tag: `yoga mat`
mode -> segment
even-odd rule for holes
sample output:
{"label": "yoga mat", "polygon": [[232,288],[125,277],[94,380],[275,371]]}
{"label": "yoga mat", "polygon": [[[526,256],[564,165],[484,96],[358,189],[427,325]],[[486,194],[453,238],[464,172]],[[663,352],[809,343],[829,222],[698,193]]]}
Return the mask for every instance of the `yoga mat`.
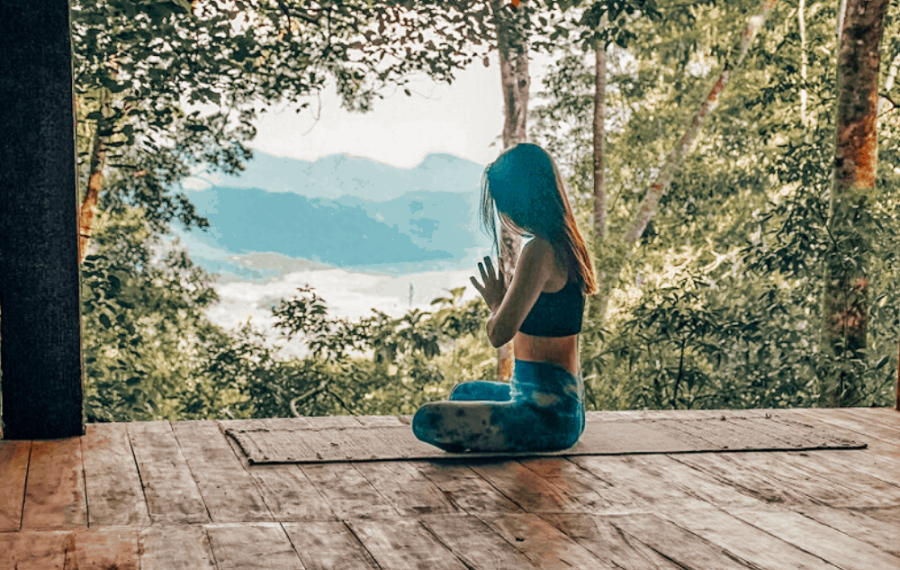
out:
{"label": "yoga mat", "polygon": [[777,417],[724,417],[720,418],[588,421],[579,442],[569,449],[555,452],[485,452],[449,453],[415,439],[410,426],[344,427],[316,429],[227,429],[226,434],[235,439],[251,464],[403,460],[465,458],[641,454],[752,451],[786,451],[828,449],[858,449],[867,446],[837,429],[824,429],[801,422]]}

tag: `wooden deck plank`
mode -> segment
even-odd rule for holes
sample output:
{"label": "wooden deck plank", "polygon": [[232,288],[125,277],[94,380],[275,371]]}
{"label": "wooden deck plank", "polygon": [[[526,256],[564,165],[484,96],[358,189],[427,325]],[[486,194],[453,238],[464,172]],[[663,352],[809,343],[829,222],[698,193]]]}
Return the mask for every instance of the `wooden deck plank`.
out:
{"label": "wooden deck plank", "polygon": [[336,415],[334,416],[309,416],[304,418],[310,425],[312,429],[340,428],[345,427],[362,427],[363,424],[354,416],[348,415]]}
{"label": "wooden deck plank", "polygon": [[860,461],[858,465],[853,465],[851,461],[839,461],[832,457],[823,456],[818,452],[781,452],[773,454],[773,459],[804,470],[814,472],[820,477],[841,485],[855,491],[861,495],[872,497],[881,504],[887,504],[900,505],[900,470],[895,471],[892,476],[886,473],[880,473],[881,477],[869,474],[870,468]]}
{"label": "wooden deck plank", "polygon": [[484,570],[532,569],[537,568],[520,552],[478,518],[471,516],[424,515],[419,519],[435,536],[469,567]]}
{"label": "wooden deck plank", "polygon": [[769,570],[836,570],[836,567],[817,557],[763,531],[719,509],[712,508],[701,510],[686,510],[667,514],[668,518],[683,528],[759,567]]}
{"label": "wooden deck plank", "polygon": [[[308,418],[268,418],[260,421],[269,429],[290,430],[305,429],[313,429],[313,425]],[[245,427],[242,429],[249,429]]]}
{"label": "wooden deck plank", "polygon": [[684,494],[723,508],[730,508],[738,506],[749,508],[761,506],[763,503],[757,498],[741,492],[738,488],[720,481],[702,471],[678,462],[670,456],[660,455],[648,455],[629,457],[628,462],[653,478],[660,481],[663,486],[680,489]]}
{"label": "wooden deck plank", "polygon": [[900,412],[894,408],[890,407],[877,407],[875,408],[865,408],[869,411],[867,412],[872,418],[885,423],[890,426],[900,426]]}
{"label": "wooden deck plank", "polygon": [[[250,474],[275,521],[283,522],[290,521],[337,521],[336,516],[326,501],[297,464],[271,464],[249,465],[248,459],[233,438],[225,437],[243,468]],[[218,422],[221,432],[231,428],[244,429],[267,429],[261,420],[229,420]]]}
{"label": "wooden deck plank", "polygon": [[587,456],[567,458],[571,461],[609,484],[619,492],[631,496],[636,506],[635,511],[644,511],[649,508],[655,510],[674,508],[690,508],[706,506],[706,502],[676,486],[669,485],[665,480],[643,468],[636,456],[607,456],[603,457]]}
{"label": "wooden deck plank", "polygon": [[73,532],[73,546],[67,553],[66,570],[70,568],[80,570],[140,570],[139,527],[104,527],[99,529],[81,530]]}
{"label": "wooden deck plank", "polygon": [[529,513],[521,514],[494,514],[484,513],[477,516],[509,543],[520,551],[538,568],[545,570],[557,570],[574,568],[599,569],[609,567],[600,559],[537,515]]}
{"label": "wooden deck plank", "polygon": [[353,464],[345,463],[308,464],[299,467],[326,501],[333,512],[341,519],[367,518],[397,515],[397,511],[378,492],[355,468]]}
{"label": "wooden deck plank", "polygon": [[255,481],[270,512],[276,521],[334,521],[338,519],[328,503],[301,469],[296,465],[283,464],[285,465],[257,465],[249,467],[249,472]]}
{"label": "wooden deck plank", "polygon": [[849,408],[839,408],[840,414],[852,417],[864,424],[885,427],[892,430],[900,438],[900,413],[892,408],[847,407]]}
{"label": "wooden deck plank", "polygon": [[141,530],[141,570],[216,570],[216,567],[206,530],[202,525],[156,525]]}
{"label": "wooden deck plank", "polygon": [[84,477],[80,439],[76,437],[56,440],[33,441],[25,495],[22,526],[22,530],[45,530],[78,527],[84,527],[87,523],[87,515],[84,488]]}
{"label": "wooden deck plank", "polygon": [[629,570],[683,570],[683,568],[654,551],[636,539],[617,528],[604,516],[581,514],[551,514],[541,514],[542,518],[574,540],[603,562],[603,568],[625,568]]}
{"label": "wooden deck plank", "polygon": [[747,453],[735,454],[732,460],[748,469],[768,475],[811,497],[818,503],[833,506],[878,506],[880,501],[867,493],[862,493],[842,482],[836,482],[806,465],[791,461],[784,452],[769,452],[765,453]]}
{"label": "wooden deck plank", "polygon": [[812,505],[796,506],[792,510],[798,512],[811,519],[866,542],[881,550],[900,557],[900,541],[898,541],[898,530],[900,530],[900,518],[889,523],[853,510]]}
{"label": "wooden deck plank", "polygon": [[818,450],[813,453],[804,454],[800,453],[795,454],[808,458],[807,460],[818,464],[821,469],[829,470],[833,465],[842,470],[848,470],[864,474],[895,486],[900,486],[900,462],[884,457],[867,449],[865,450]]}
{"label": "wooden deck plank", "polygon": [[0,487],[0,532],[18,531],[21,527],[23,506],[30,453],[32,445],[31,441],[0,440],[0,479],[3,483]]}
{"label": "wooden deck plank", "polygon": [[866,509],[853,509],[867,516],[892,525],[896,528],[900,528],[900,507],[896,506],[891,506],[887,507],[883,507]]}
{"label": "wooden deck plank", "polygon": [[754,567],[751,563],[668,520],[663,519],[652,514],[636,514],[611,517],[607,519],[617,528],[633,537],[668,559],[685,568],[695,568],[723,570],[746,570]]}
{"label": "wooden deck plank", "polygon": [[814,499],[801,491],[766,473],[762,473],[734,460],[735,454],[678,454],[669,456],[674,460],[702,471],[708,475],[723,483],[731,486],[751,497],[755,497],[766,503],[809,504],[813,503]]}
{"label": "wooden deck plank", "polygon": [[0,533],[0,570],[66,570],[66,564],[67,552],[74,546],[72,532],[65,531],[49,532],[24,532],[16,532]]}
{"label": "wooden deck plank", "polygon": [[523,512],[522,508],[502,494],[467,465],[458,460],[449,461],[428,461],[416,462],[417,469],[432,481],[451,502],[469,514],[484,512],[495,512],[502,513]]}
{"label": "wooden deck plank", "polygon": [[442,544],[417,521],[413,520],[393,518],[384,518],[376,520],[355,519],[347,522],[352,530],[382,568],[393,570],[466,570],[466,566],[446,547]]}
{"label": "wooden deck plank", "polygon": [[126,425],[122,423],[110,423],[106,424],[87,424],[86,435],[81,438],[89,519],[89,526],[126,526],[131,525],[146,526],[150,524],[150,520],[139,475],[129,440]]}
{"label": "wooden deck plank", "polygon": [[282,527],[276,523],[245,523],[243,524],[211,524],[206,526],[218,570],[257,570],[264,567],[268,570],[304,570],[303,565]]}
{"label": "wooden deck plank", "polygon": [[294,547],[307,570],[381,570],[369,553],[345,524],[339,521],[324,522],[284,523],[283,526]]}
{"label": "wooden deck plank", "polygon": [[415,465],[409,462],[392,462],[366,462],[353,464],[354,466],[378,492],[390,502],[399,513],[413,517],[420,514],[447,513],[459,513],[459,509],[447,498],[441,490],[418,470]]}
{"label": "wooden deck plank", "polygon": [[213,522],[264,522],[273,520],[251,477],[244,469],[215,422],[211,421],[178,422],[173,425],[173,430],[193,475]]}
{"label": "wooden deck plank", "polygon": [[621,492],[605,481],[575,464],[563,458],[537,458],[519,460],[520,464],[533,471],[564,494],[584,507],[583,511],[597,514],[634,512],[641,509],[632,496]]}
{"label": "wooden deck plank", "polygon": [[127,424],[127,429],[140,475],[151,520],[155,523],[200,523],[209,521],[209,514],[180,447],[168,422],[137,422]]}
{"label": "wooden deck plank", "polygon": [[398,416],[393,416],[365,415],[363,416],[356,416],[357,421],[362,425],[366,427],[395,427],[409,425],[408,423],[404,423]]}
{"label": "wooden deck plank", "polygon": [[[475,472],[512,501],[522,507],[525,511],[533,513],[544,512],[588,512],[589,508],[577,500],[563,488],[559,488],[516,460],[472,463],[471,467]],[[561,458],[555,461],[566,461]]]}
{"label": "wooden deck plank", "polygon": [[820,408],[795,409],[797,413],[804,417],[815,419],[858,434],[863,442],[867,442],[867,438],[875,438],[888,443],[895,444],[898,436],[897,429],[885,426],[871,424],[861,420],[853,415],[844,413],[841,409],[833,408],[826,409]]}
{"label": "wooden deck plank", "polygon": [[895,570],[900,567],[900,558],[880,550],[871,545],[797,513],[787,511],[769,512],[736,509],[731,514],[801,549],[816,555],[845,570]]}

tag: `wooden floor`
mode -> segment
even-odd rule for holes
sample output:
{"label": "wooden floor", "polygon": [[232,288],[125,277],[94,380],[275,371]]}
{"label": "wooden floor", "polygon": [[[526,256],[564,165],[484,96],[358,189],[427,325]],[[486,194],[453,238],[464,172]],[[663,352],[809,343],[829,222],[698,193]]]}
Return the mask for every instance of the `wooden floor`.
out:
{"label": "wooden floor", "polygon": [[[316,569],[604,569],[821,569],[900,570],[900,413],[889,409],[777,410],[777,414],[848,433],[870,445],[864,450],[601,456],[490,461],[417,461],[250,466],[223,429],[253,425],[241,422],[202,422],[107,424],[90,425],[86,436],[61,441],[0,441],[0,569],[139,569]],[[401,419],[338,417],[256,421],[256,425],[281,426],[385,425]],[[608,412],[591,414],[590,422],[627,418],[683,418],[735,412]]]}

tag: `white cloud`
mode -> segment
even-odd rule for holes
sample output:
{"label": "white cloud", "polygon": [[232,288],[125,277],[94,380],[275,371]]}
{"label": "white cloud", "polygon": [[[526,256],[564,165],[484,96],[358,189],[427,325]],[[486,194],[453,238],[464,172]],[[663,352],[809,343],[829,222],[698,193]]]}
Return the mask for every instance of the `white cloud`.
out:
{"label": "white cloud", "polygon": [[[439,84],[426,78],[410,83],[411,97],[406,96],[401,89],[385,94],[385,99],[375,101],[370,113],[350,113],[340,108],[340,100],[332,87],[321,95],[321,111],[316,97],[308,99],[312,106],[298,114],[294,112],[296,105],[285,105],[274,108],[262,115],[252,147],[268,154],[310,161],[329,155],[341,153],[368,158],[397,167],[407,168],[416,167],[428,153],[449,153],[484,165],[493,161],[502,148],[499,137],[503,124],[502,95],[498,64],[495,51],[491,56],[491,65],[486,69],[479,60],[460,73],[451,85]],[[547,56],[533,54],[531,69],[533,90],[538,89],[549,60]]]}

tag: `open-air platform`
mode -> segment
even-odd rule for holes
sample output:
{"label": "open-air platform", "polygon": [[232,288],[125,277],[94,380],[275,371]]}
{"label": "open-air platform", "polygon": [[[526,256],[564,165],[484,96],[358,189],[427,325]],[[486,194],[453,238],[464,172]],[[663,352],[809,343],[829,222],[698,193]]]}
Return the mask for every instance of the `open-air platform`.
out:
{"label": "open-air platform", "polygon": [[900,566],[900,412],[888,409],[801,409],[724,411],[590,412],[589,422],[631,419],[665,419],[774,413],[840,432],[868,445],[867,449],[788,452],[733,452],[584,456],[541,458],[437,460],[250,465],[235,442],[224,435],[224,429],[258,425],[273,427],[385,426],[409,420],[391,417],[341,417],[214,422],[91,424],[83,438],[43,441],[0,441],[0,570],[281,569],[577,569],[821,569],[897,570]]}

